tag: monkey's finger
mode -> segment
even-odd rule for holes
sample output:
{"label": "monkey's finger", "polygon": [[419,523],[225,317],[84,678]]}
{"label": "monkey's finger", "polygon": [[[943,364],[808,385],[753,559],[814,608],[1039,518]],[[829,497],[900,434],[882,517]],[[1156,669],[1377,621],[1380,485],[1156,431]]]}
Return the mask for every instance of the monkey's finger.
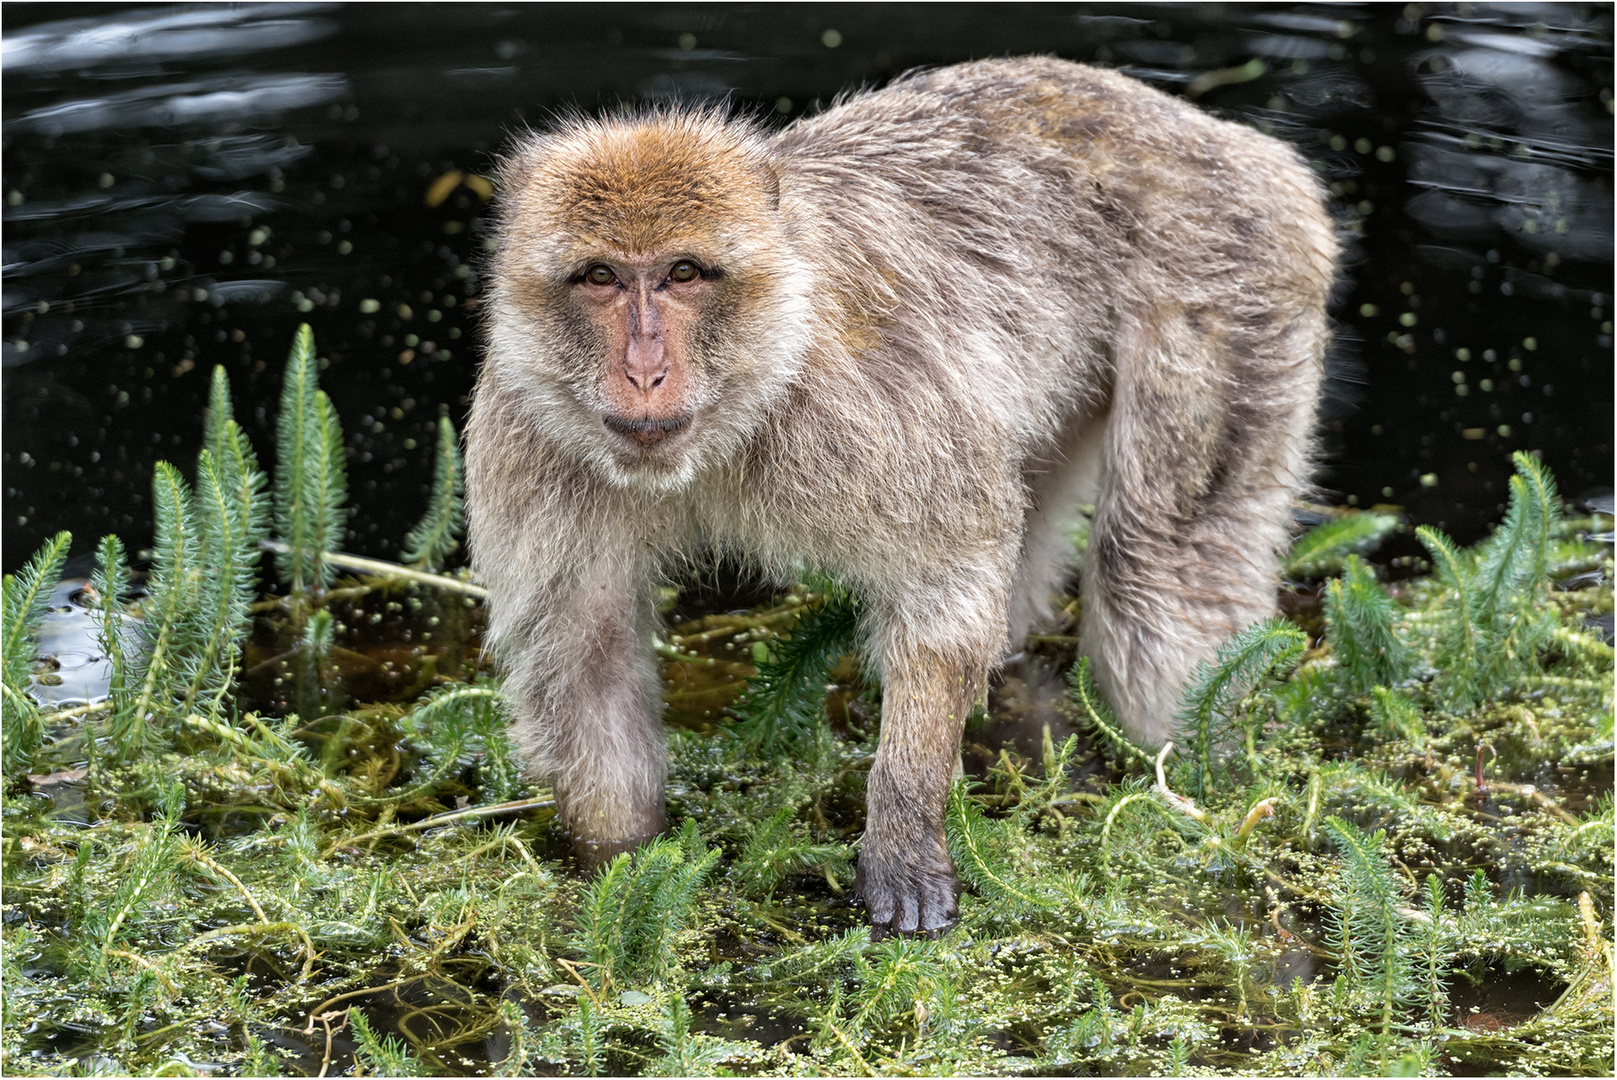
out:
{"label": "monkey's finger", "polygon": [[895,906],[892,892],[878,884],[874,886],[866,885],[862,886],[858,894],[864,901],[867,907],[869,921],[874,925],[884,926],[892,922]]}
{"label": "monkey's finger", "polygon": [[913,936],[920,928],[921,905],[918,890],[911,888],[898,890],[896,908],[892,923],[893,932]]}
{"label": "monkey's finger", "polygon": [[953,926],[958,917],[958,907],[955,888],[951,885],[941,886],[933,885],[926,888],[921,908],[921,928],[930,934],[935,934],[946,930]]}

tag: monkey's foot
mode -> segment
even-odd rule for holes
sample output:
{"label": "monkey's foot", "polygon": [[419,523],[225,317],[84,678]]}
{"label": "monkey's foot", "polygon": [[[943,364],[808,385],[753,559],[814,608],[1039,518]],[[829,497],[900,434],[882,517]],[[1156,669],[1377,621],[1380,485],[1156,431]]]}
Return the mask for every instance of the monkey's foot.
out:
{"label": "monkey's foot", "polygon": [[573,803],[562,790],[557,790],[557,801],[561,812],[558,823],[562,833],[569,841],[574,856],[585,873],[591,873],[621,853],[630,851],[669,831],[662,801],[646,802],[624,813],[622,803],[612,806],[613,813],[591,813]]}
{"label": "monkey's foot", "polygon": [[574,856],[585,873],[591,873],[611,860],[619,854],[633,850],[667,831],[666,819],[659,815],[655,822],[648,821],[645,830],[636,830],[635,835],[606,838],[591,837],[579,831],[564,828],[564,833],[568,836]]}
{"label": "monkey's foot", "polygon": [[621,853],[634,850],[653,836],[622,838],[607,840],[594,840],[573,836],[571,840],[572,851],[582,870],[589,874]]}
{"label": "monkey's foot", "polygon": [[899,856],[872,849],[868,845],[859,854],[853,897],[865,903],[872,928],[872,940],[880,940],[888,934],[937,936],[951,928],[957,919],[960,888],[953,864],[946,854],[927,856],[912,851]]}

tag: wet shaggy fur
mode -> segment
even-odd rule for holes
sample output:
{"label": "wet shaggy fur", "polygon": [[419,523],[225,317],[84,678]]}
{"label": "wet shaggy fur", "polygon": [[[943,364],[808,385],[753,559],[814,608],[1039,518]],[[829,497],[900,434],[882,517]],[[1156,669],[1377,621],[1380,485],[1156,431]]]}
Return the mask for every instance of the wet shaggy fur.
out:
{"label": "wet shaggy fur", "polygon": [[[1083,583],[1082,647],[1133,738],[1156,745],[1170,735],[1183,679],[1230,634],[1270,613],[1290,502],[1305,477],[1327,333],[1325,302],[1337,249],[1316,180],[1291,148],[1115,73],[1046,58],[970,63],[904,78],[771,135],[708,111],[666,110],[564,124],[518,145],[502,170],[502,220],[489,300],[488,349],[466,435],[473,566],[491,586],[490,627],[516,708],[515,731],[534,771],[553,778],[564,823],[595,857],[638,843],[665,826],[652,588],[667,561],[723,550],[788,581],[807,568],[829,572],[865,597],[864,647],[884,686],[880,748],[870,776],[859,885],[874,924],[907,933],[950,923],[957,887],[942,829],[945,796],[963,720],[1066,568],[1064,528],[1074,500],[1096,503]],[[675,336],[688,424],[654,453],[628,453],[605,415],[622,360],[586,307],[579,275],[595,260],[695,259],[712,270]]]}

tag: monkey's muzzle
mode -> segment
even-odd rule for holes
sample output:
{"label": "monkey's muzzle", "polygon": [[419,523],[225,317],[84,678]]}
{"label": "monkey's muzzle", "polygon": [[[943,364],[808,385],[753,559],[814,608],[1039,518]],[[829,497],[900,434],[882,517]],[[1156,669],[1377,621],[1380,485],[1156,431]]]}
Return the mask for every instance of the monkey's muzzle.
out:
{"label": "monkey's muzzle", "polygon": [[630,419],[613,415],[603,416],[603,422],[609,429],[633,440],[643,447],[649,448],[682,431],[689,425],[691,418],[690,414],[680,416],[656,419],[650,418]]}

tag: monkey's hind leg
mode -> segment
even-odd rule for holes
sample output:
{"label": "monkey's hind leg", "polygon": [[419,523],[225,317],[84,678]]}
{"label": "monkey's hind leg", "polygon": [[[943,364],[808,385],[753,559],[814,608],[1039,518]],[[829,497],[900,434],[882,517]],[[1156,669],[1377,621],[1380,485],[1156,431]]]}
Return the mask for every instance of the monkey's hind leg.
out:
{"label": "monkey's hind leg", "polygon": [[1134,739],[1153,748],[1173,736],[1184,683],[1198,661],[1211,659],[1222,640],[1274,612],[1278,556],[1290,532],[1290,503],[1305,479],[1325,337],[1324,317],[1316,310],[1236,324],[1224,313],[1158,305],[1139,311],[1118,339],[1112,408],[1106,432],[1102,482],[1083,570],[1082,651],[1089,656],[1101,688]]}

